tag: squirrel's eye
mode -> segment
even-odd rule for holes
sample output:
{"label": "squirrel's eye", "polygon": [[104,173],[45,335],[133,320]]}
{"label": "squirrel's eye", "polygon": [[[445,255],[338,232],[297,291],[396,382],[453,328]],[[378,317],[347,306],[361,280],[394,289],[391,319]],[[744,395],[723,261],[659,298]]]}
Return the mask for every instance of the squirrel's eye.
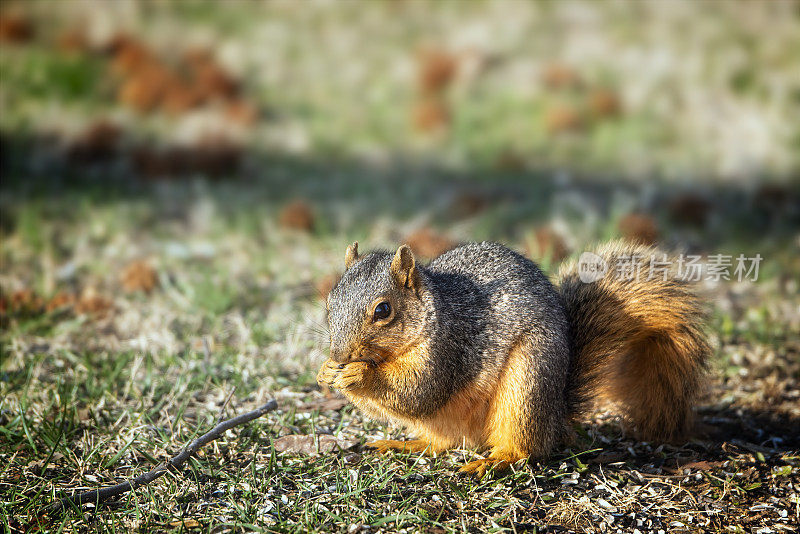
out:
{"label": "squirrel's eye", "polygon": [[375,308],[373,316],[373,321],[378,321],[383,320],[389,317],[391,313],[391,305],[387,302],[380,302]]}

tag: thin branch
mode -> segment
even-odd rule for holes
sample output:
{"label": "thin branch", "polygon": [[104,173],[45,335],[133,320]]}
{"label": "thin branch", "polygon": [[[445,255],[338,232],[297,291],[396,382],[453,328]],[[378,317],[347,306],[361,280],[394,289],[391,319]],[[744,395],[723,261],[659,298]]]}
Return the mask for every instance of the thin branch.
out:
{"label": "thin branch", "polygon": [[111,497],[131,491],[149,483],[165,474],[170,469],[177,469],[202,447],[218,438],[225,432],[233,427],[247,423],[277,408],[277,402],[273,399],[257,409],[222,422],[202,436],[194,440],[179,453],[167,462],[161,464],[154,469],[135,478],[116,485],[93,490],[63,498],[45,507],[41,512],[49,514],[64,511],[70,504],[81,505],[87,503],[100,503]]}
{"label": "thin branch", "polygon": [[222,405],[220,409],[219,415],[217,421],[218,424],[223,421],[225,409],[226,409],[232,397],[236,390],[236,386],[234,386],[227,396]]}

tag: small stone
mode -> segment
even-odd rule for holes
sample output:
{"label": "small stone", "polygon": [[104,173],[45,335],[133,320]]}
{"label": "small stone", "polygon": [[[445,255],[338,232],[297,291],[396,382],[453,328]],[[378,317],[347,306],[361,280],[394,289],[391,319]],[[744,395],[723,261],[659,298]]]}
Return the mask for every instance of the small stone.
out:
{"label": "small stone", "polygon": [[357,453],[350,453],[346,455],[345,454],[344,459],[345,463],[349,465],[353,465],[357,464],[361,462],[362,458],[361,454]]}

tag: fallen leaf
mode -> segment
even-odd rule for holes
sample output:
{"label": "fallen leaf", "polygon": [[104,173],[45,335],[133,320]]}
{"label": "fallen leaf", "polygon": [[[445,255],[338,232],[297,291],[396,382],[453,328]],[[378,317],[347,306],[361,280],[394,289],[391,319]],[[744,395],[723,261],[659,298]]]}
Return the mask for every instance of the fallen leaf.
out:
{"label": "fallen leaf", "polygon": [[108,50],[113,56],[111,66],[112,72],[119,76],[130,76],[146,67],[146,66],[158,63],[156,56],[145,44],[135,38],[123,34],[119,34],[111,40],[108,46]]}
{"label": "fallen leaf", "polygon": [[97,119],[90,124],[75,140],[71,142],[66,151],[66,155],[72,163],[85,164],[106,160],[116,155],[124,131],[116,124],[105,119]]}
{"label": "fallen leaf", "polygon": [[95,289],[90,287],[83,291],[75,307],[75,312],[83,314],[92,315],[98,317],[104,316],[106,314],[111,310],[112,304],[109,299],[99,294]]}
{"label": "fallen leaf", "polygon": [[639,243],[647,245],[653,245],[658,241],[659,235],[659,231],[655,221],[649,216],[635,213],[631,213],[623,217],[618,224],[618,229],[623,238],[634,243]]}
{"label": "fallen leaf", "polygon": [[348,399],[341,397],[332,397],[311,402],[304,404],[301,408],[306,411],[311,411],[315,410],[324,411],[337,411],[348,405],[349,403]]}
{"label": "fallen leaf", "polygon": [[314,285],[317,294],[321,300],[326,300],[330,292],[337,283],[341,277],[341,273],[331,273],[317,280]]}
{"label": "fallen leaf", "polygon": [[292,229],[310,232],[314,229],[315,224],[314,215],[311,207],[305,200],[297,199],[284,206],[279,215],[279,223],[282,227]]}
{"label": "fallen leaf", "polygon": [[199,106],[204,103],[204,97],[200,91],[180,80],[175,80],[166,87],[160,106],[162,110],[173,116],[182,114]]}
{"label": "fallen leaf", "polygon": [[569,255],[569,248],[563,238],[549,226],[537,228],[532,240],[528,240],[528,244],[527,251],[529,256],[534,259],[540,259],[549,258],[555,262],[560,262]]}
{"label": "fallen leaf", "polygon": [[46,305],[46,310],[50,312],[61,309],[72,307],[76,301],[76,296],[72,293],[61,291],[51,298]]}
{"label": "fallen leaf", "polygon": [[20,14],[4,14],[0,16],[0,42],[7,43],[20,44],[28,42],[33,38],[34,32],[33,26],[29,19]]}
{"label": "fallen leaf", "polygon": [[618,115],[621,110],[621,104],[619,96],[613,90],[601,88],[593,90],[589,96],[589,107],[593,115],[597,117],[612,117]]}
{"label": "fallen leaf", "polygon": [[31,290],[26,288],[13,292],[10,296],[0,295],[0,315],[12,314],[26,316],[34,316],[40,314],[45,308],[44,301],[36,293]]}
{"label": "fallen leaf", "polygon": [[457,56],[448,52],[443,50],[428,49],[421,52],[418,56],[418,81],[419,89],[422,94],[430,94],[442,92],[448,87],[456,75],[458,68]]}
{"label": "fallen leaf", "polygon": [[584,119],[577,109],[565,104],[557,105],[546,110],[544,117],[544,124],[545,128],[550,134],[554,134],[571,131],[577,131],[582,130],[585,125]]}
{"label": "fallen leaf", "polygon": [[88,39],[85,33],[78,29],[70,29],[60,34],[57,40],[57,47],[62,53],[73,54],[86,52],[89,48],[89,44]]}
{"label": "fallen leaf", "polygon": [[578,87],[581,83],[581,79],[577,71],[570,66],[559,62],[552,62],[543,69],[542,76],[543,83],[553,89],[561,89],[571,87]]}
{"label": "fallen leaf", "polygon": [[174,83],[174,79],[169,70],[159,64],[147,64],[136,71],[119,87],[117,98],[120,103],[141,113],[149,112],[159,106],[168,88]]}
{"label": "fallen leaf", "polygon": [[724,466],[725,461],[697,461],[681,465],[680,466],[681,469],[689,469],[705,471],[714,469],[720,467]]}
{"label": "fallen leaf", "polygon": [[705,226],[711,211],[712,207],[711,203],[704,198],[692,193],[686,193],[673,198],[670,202],[668,207],[671,218],[675,223],[700,228]]}
{"label": "fallen leaf", "polygon": [[439,132],[445,130],[450,123],[451,117],[450,111],[447,105],[442,99],[434,97],[422,99],[415,104],[412,113],[412,121],[415,128],[421,132]]}
{"label": "fallen leaf", "polygon": [[316,455],[322,453],[330,453],[339,450],[344,450],[351,447],[352,444],[339,440],[333,436],[329,435],[287,435],[275,440],[274,447],[277,452],[286,452],[307,455]]}
{"label": "fallen leaf", "polygon": [[253,103],[243,99],[239,98],[229,102],[225,108],[225,114],[233,122],[246,126],[251,126],[257,122],[260,117],[261,113],[258,107]]}
{"label": "fallen leaf", "polygon": [[151,292],[158,284],[158,278],[155,270],[146,260],[136,260],[127,265],[122,272],[120,278],[123,287],[125,291],[130,293],[138,291]]}
{"label": "fallen leaf", "polygon": [[455,247],[457,243],[445,236],[437,233],[427,227],[423,227],[406,236],[402,241],[409,246],[416,255],[426,258],[434,258]]}
{"label": "fallen leaf", "polygon": [[709,471],[724,466],[725,461],[704,461],[697,461],[680,464],[674,469],[666,469],[669,471],[676,474],[682,474],[684,470],[688,469],[694,471]]}
{"label": "fallen leaf", "polygon": [[463,191],[456,196],[452,201],[450,207],[450,211],[454,217],[459,218],[471,217],[480,213],[488,207],[491,201],[488,194],[476,191]]}

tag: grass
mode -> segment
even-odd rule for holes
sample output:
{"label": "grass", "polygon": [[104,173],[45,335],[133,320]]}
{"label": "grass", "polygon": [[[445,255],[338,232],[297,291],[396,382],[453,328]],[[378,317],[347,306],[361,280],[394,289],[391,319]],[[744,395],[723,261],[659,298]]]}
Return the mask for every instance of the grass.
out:
{"label": "grass", "polygon": [[[382,215],[365,229],[360,221],[343,227],[346,214],[366,209],[362,202],[322,204],[317,216],[330,218],[321,231],[307,234],[278,227],[268,182],[262,187],[205,184],[203,192],[192,198],[191,183],[147,190],[132,199],[85,200],[71,216],[69,198],[17,204],[11,212],[17,228],[3,243],[4,274],[31,285],[46,296],[66,288],[94,287],[114,305],[104,316],[64,310],[30,315],[7,315],[2,332],[0,487],[3,495],[0,518],[11,529],[36,526],[50,530],[351,532],[440,531],[588,530],[601,523],[642,530],[676,529],[674,522],[720,533],[740,518],[790,525],[797,522],[798,437],[794,431],[799,351],[790,316],[781,315],[797,301],[781,291],[781,273],[794,272],[793,256],[780,254],[787,241],[777,240],[776,249],[761,249],[767,260],[779,262],[759,283],[742,291],[726,284],[711,291],[715,314],[710,327],[719,353],[712,374],[712,390],[702,403],[699,420],[718,429],[711,435],[676,447],[639,443],[626,437],[618,420],[605,411],[578,428],[579,440],[547,461],[518,466],[515,472],[478,481],[458,476],[458,467],[478,452],[454,451],[433,459],[401,454],[381,456],[362,448],[367,439],[404,436],[398,428],[365,420],[349,406],[331,405],[313,381],[325,351],[324,311],[312,285],[322,276],[338,270],[342,244],[360,238],[363,246],[391,246],[397,228],[414,227],[399,214]],[[224,399],[234,391],[227,413],[245,411],[274,396],[281,409],[216,441],[181,471],[101,507],[73,511],[50,523],[35,512],[64,493],[109,484],[148,470],[214,424]],[[509,202],[460,221],[441,214],[433,218],[459,236],[484,235],[523,247],[537,221],[551,219],[537,204]],[[117,276],[128,259],[150,256],[161,283],[152,293],[123,293]],[[274,451],[273,444],[284,435],[334,435],[343,450],[311,456]],[[587,241],[616,237],[613,208],[593,234],[581,234],[579,219],[567,227]],[[449,188],[447,176],[425,175],[411,189],[428,194]],[[185,221],[205,212],[204,230],[186,231]],[[767,515],[749,511],[767,498],[777,500]],[[674,466],[699,461],[702,467],[683,473]],[[351,180],[369,183],[377,178],[353,173]],[[176,210],[169,197],[191,198]],[[542,265],[554,272],[558,263],[543,257]],[[523,183],[511,178],[497,187]],[[56,280],[47,294],[48,279]]]}

